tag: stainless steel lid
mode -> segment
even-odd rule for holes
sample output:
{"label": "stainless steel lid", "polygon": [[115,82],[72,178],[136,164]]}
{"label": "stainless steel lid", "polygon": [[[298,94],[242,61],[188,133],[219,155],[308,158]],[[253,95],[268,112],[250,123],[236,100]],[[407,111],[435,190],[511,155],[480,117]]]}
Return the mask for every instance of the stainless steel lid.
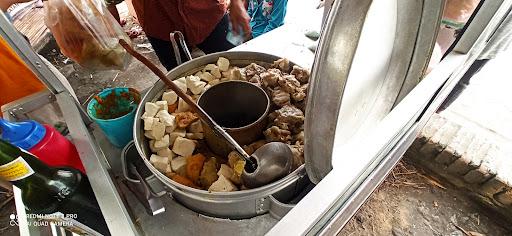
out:
{"label": "stainless steel lid", "polygon": [[434,47],[444,2],[440,0],[432,1],[411,0],[383,1],[360,0],[358,1],[335,1],[322,34],[312,70],[306,111],[305,132],[306,137],[305,150],[306,169],[311,180],[317,184],[332,168],[332,158],[358,158],[356,157],[332,157],[333,148],[339,148],[351,141],[363,137],[369,131],[418,83],[427,67]]}

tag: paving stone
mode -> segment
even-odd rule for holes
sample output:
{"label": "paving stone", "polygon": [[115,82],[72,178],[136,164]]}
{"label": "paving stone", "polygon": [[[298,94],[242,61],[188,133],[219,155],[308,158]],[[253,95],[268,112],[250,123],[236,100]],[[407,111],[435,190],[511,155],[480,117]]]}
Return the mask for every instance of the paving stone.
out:
{"label": "paving stone", "polygon": [[481,165],[476,169],[470,171],[464,176],[464,180],[468,183],[475,184],[480,184],[485,182],[494,177],[496,174],[500,160],[498,156],[500,154],[496,145],[491,145],[489,150],[483,159]]}
{"label": "paving stone", "polygon": [[510,190],[503,191],[496,194],[495,193],[494,199],[498,201],[500,203],[506,206],[512,206],[512,189],[508,189]]}
{"label": "paving stone", "polygon": [[435,161],[442,164],[449,165],[457,159],[461,157],[461,156],[467,149],[472,140],[474,139],[475,135],[468,131],[467,129],[462,128],[458,130],[455,136],[452,140],[446,147],[435,159]]}
{"label": "paving stone", "polygon": [[[450,122],[444,122],[432,135],[428,141],[420,148],[420,153],[426,158],[433,158],[444,149],[451,140],[460,126],[454,124]],[[429,133],[433,130],[429,130]]]}
{"label": "paving stone", "polygon": [[436,133],[439,128],[445,124],[447,120],[437,114],[434,114],[429,120],[425,126],[420,133],[418,137],[411,147],[416,150],[420,150],[421,147],[426,144],[431,137]]}
{"label": "paving stone", "polygon": [[463,175],[467,174],[470,170],[477,168],[475,167],[470,166],[474,158],[471,156],[476,155],[477,155],[478,151],[480,148],[484,143],[481,138],[477,137],[473,139],[468,148],[461,157],[448,166],[447,171],[453,174],[458,175]]}

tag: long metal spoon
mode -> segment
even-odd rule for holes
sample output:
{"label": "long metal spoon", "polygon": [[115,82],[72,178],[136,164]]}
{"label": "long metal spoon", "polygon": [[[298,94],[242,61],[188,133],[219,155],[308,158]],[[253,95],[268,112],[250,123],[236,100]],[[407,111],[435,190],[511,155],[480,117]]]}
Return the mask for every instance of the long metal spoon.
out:
{"label": "long metal spoon", "polygon": [[202,120],[220,137],[224,138],[227,143],[240,154],[245,161],[245,167],[241,177],[245,186],[251,188],[262,186],[285,176],[291,172],[293,161],[293,154],[290,149],[286,144],[278,142],[271,142],[264,145],[255,151],[253,155],[249,156],[241,146],[220,126],[199,106],[187,95],[180,89],[175,84],[171,79],[167,78],[161,70],[149,60],[137,52],[124,40],[120,39],[119,42],[130,54],[145,65],[163,81],[171,89],[191,107],[193,111],[197,113]]}

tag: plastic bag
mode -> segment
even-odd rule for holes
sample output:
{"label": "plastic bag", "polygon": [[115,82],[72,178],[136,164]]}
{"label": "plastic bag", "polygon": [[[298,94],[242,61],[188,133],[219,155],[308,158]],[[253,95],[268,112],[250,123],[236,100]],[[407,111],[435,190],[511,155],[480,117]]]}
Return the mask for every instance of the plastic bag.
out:
{"label": "plastic bag", "polygon": [[45,23],[53,34],[63,54],[67,56],[82,66],[89,69],[96,70],[109,70],[114,69],[125,70],[132,58],[118,42],[119,39],[123,39],[127,42],[131,42],[129,38],[118,23],[108,11],[103,0],[49,0],[45,5]]}

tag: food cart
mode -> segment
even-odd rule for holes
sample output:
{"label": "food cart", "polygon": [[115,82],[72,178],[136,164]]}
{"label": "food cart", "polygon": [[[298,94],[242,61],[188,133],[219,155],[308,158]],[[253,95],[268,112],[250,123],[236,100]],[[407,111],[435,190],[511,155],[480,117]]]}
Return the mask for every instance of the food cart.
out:
{"label": "food cart", "polygon": [[[6,120],[20,120],[30,117],[29,113],[45,104],[56,102],[62,111],[72,139],[76,146],[99,204],[112,235],[211,234],[244,235],[333,235],[339,231],[387,175],[412,143],[418,133],[478,55],[484,44],[512,5],[510,1],[485,1],[479,8],[451,49],[431,72],[424,76],[435,42],[445,1],[380,1],[363,0],[359,1],[335,1],[326,18],[316,54],[311,53],[300,41],[304,36],[293,27],[286,25],[236,48],[232,51],[260,51],[287,58],[300,65],[312,68],[306,119],[305,165],[294,176],[298,182],[294,199],[284,201],[271,192],[253,200],[252,208],[256,213],[254,217],[233,220],[231,216],[211,217],[187,208],[173,197],[177,190],[166,188],[160,198],[166,210],[151,216],[121,182],[124,178],[121,157],[124,151],[111,146],[95,123],[90,121],[80,105],[61,81],[63,76],[39,57],[12,27],[6,18],[0,16],[0,34],[49,88],[49,92],[41,92],[4,106],[3,111]],[[14,189],[21,235],[67,234],[62,228],[52,225],[48,228],[28,226],[26,215],[19,191]],[[224,199],[210,199],[212,206]]]}

